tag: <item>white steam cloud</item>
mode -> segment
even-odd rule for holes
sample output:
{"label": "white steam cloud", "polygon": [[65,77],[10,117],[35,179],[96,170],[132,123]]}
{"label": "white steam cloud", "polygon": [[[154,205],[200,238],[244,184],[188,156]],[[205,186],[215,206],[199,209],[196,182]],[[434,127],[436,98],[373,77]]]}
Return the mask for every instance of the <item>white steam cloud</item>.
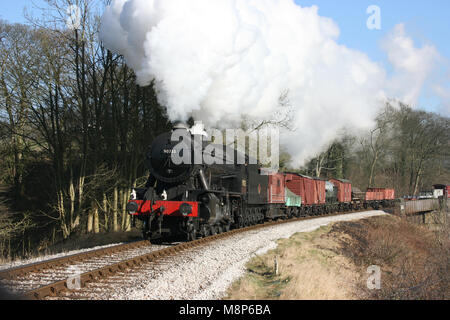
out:
{"label": "white steam cloud", "polygon": [[394,28],[384,40],[381,47],[386,51],[389,60],[396,72],[394,76],[388,80],[387,89],[391,96],[397,96],[403,103],[410,104],[414,104],[418,101],[425,83],[432,73],[436,66],[436,62],[441,59],[440,55],[435,47],[431,45],[426,45],[421,48],[416,48],[412,39],[406,35],[404,24],[397,24]]}
{"label": "white steam cloud", "polygon": [[[168,107],[168,113],[171,120],[185,120],[190,116],[202,121],[208,126],[218,128],[238,127],[243,118],[259,121],[271,119],[280,112],[279,99],[282,94],[287,92],[292,112],[291,117],[296,131],[281,134],[282,142],[293,157],[293,165],[300,165],[319,152],[331,142],[342,128],[363,129],[370,127],[375,116],[385,100],[386,72],[380,65],[370,60],[367,55],[338,44],[339,29],[331,19],[319,16],[317,7],[300,7],[291,0],[114,0],[102,16],[101,39],[108,48],[124,56],[129,66],[135,70],[139,85],[149,85],[154,79],[160,103]],[[406,41],[397,47],[390,47],[388,38],[386,48],[409,50],[411,43]],[[401,66],[404,57],[392,53],[391,60]],[[419,78],[411,97],[415,98],[422,82]],[[423,54],[429,53],[430,49],[424,49]],[[403,66],[410,71],[408,63]]]}

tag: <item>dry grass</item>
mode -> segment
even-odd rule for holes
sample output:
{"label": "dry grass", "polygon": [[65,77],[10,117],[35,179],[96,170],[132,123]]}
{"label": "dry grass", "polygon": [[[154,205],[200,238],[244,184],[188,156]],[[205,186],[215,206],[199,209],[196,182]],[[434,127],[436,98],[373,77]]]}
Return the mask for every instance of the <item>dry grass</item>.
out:
{"label": "dry grass", "polygon": [[396,217],[387,216],[347,223],[336,224],[331,231],[331,235],[347,235],[340,239],[340,253],[351,260],[359,269],[362,279],[367,278],[366,271],[368,266],[377,265],[382,269],[381,290],[368,290],[364,281],[359,281],[358,293],[362,298],[371,299],[385,299],[412,300],[423,299],[427,300],[434,299],[450,299],[449,285],[450,259],[450,242],[448,237],[443,238],[440,233],[431,231],[428,227],[414,224]]}
{"label": "dry grass", "polygon": [[[227,299],[236,300],[248,300],[252,299],[265,300],[341,300],[354,299],[355,269],[349,260],[335,253],[337,243],[327,236],[331,228],[327,227],[308,234],[303,233],[294,235],[291,239],[279,240],[278,248],[261,257],[256,257],[247,264],[248,274],[232,286],[228,293]],[[276,256],[279,267],[279,274],[275,275],[274,262]]]}
{"label": "dry grass", "polygon": [[[247,265],[247,274],[229,289],[227,300],[250,300],[254,299],[267,300],[301,300],[380,299],[397,300],[450,299],[450,241],[447,232],[431,230],[426,226],[417,225],[393,216],[385,216],[352,222],[343,222],[306,234],[296,234],[290,239],[279,241],[277,249],[270,252],[263,256],[252,259]],[[375,264],[381,268],[381,290],[368,290],[367,285],[368,276],[367,268]],[[278,256],[279,274],[275,275],[274,258]]]}

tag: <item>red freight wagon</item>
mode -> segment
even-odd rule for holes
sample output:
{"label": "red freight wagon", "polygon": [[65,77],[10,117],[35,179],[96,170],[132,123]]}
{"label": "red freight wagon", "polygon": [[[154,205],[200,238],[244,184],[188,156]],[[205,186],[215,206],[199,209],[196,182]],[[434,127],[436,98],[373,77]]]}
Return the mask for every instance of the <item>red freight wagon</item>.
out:
{"label": "red freight wagon", "polygon": [[300,175],[301,180],[303,184],[303,188],[305,193],[306,203],[306,205],[309,206],[314,205],[318,203],[318,199],[315,181],[311,177]]}
{"label": "red freight wagon", "polygon": [[366,201],[380,201],[384,199],[384,189],[378,188],[368,188],[366,194]]}
{"label": "red freight wagon", "polygon": [[384,192],[384,199],[387,200],[395,200],[395,190],[393,189],[385,189]]}
{"label": "red freight wagon", "polygon": [[297,174],[286,174],[285,176],[285,180],[286,186],[289,190],[298,196],[301,196],[303,201],[306,201],[304,194],[305,194],[303,184],[300,178]]}
{"label": "red freight wagon", "polygon": [[305,206],[309,206],[317,204],[318,200],[315,182],[312,178],[305,176],[297,174],[286,174],[286,185],[289,189],[291,191],[297,195],[302,197],[302,202]]}
{"label": "red freight wagon", "polygon": [[330,182],[334,184],[333,185],[337,187],[338,189],[337,197],[339,202],[344,203],[348,203],[352,201],[352,185],[350,181],[342,179],[330,179]]}
{"label": "red freight wagon", "polygon": [[268,192],[268,203],[277,204],[282,203],[280,204],[284,204],[286,200],[285,195],[285,178],[283,174],[278,173],[278,174],[269,175]]}
{"label": "red freight wagon", "polygon": [[314,178],[315,184],[316,194],[315,203],[318,204],[325,204],[326,202],[326,191],[325,184],[326,186],[326,181],[321,179],[316,178],[315,180]]}

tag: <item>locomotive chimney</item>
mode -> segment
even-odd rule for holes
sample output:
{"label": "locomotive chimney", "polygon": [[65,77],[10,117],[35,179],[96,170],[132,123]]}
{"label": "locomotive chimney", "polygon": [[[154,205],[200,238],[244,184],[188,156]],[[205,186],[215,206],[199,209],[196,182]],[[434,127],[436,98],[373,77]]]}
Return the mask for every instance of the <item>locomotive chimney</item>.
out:
{"label": "locomotive chimney", "polygon": [[181,121],[177,121],[174,123],[173,130],[173,131],[178,130],[189,130],[188,126],[187,125],[187,124]]}

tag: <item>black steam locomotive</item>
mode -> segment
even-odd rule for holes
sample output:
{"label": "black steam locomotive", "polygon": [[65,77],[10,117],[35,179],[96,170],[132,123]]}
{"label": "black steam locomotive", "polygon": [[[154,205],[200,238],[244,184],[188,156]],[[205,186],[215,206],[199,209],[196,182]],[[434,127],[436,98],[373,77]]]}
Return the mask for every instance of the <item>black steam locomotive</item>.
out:
{"label": "black steam locomotive", "polygon": [[[150,147],[147,156],[147,165],[151,173],[145,189],[135,190],[135,199],[130,200],[127,206],[128,213],[143,221],[143,234],[145,238],[152,239],[173,235],[184,234],[190,240],[228,231],[233,227],[237,228],[263,222],[266,216],[262,209],[267,202],[268,177],[260,174],[260,166],[250,163],[248,156],[241,154],[232,148],[233,155],[226,154],[231,151],[224,146],[215,146],[215,159],[222,159],[221,164],[206,165],[202,164],[175,164],[172,157],[181,141],[172,141],[174,131],[159,135]],[[188,133],[188,139],[183,141],[192,152],[189,156],[192,163],[200,152],[203,157],[207,151],[206,142],[196,146],[194,136]],[[189,132],[186,126],[178,124],[174,130]],[[246,160],[244,164],[237,164],[239,157]],[[272,210],[274,217],[277,210]]]}

